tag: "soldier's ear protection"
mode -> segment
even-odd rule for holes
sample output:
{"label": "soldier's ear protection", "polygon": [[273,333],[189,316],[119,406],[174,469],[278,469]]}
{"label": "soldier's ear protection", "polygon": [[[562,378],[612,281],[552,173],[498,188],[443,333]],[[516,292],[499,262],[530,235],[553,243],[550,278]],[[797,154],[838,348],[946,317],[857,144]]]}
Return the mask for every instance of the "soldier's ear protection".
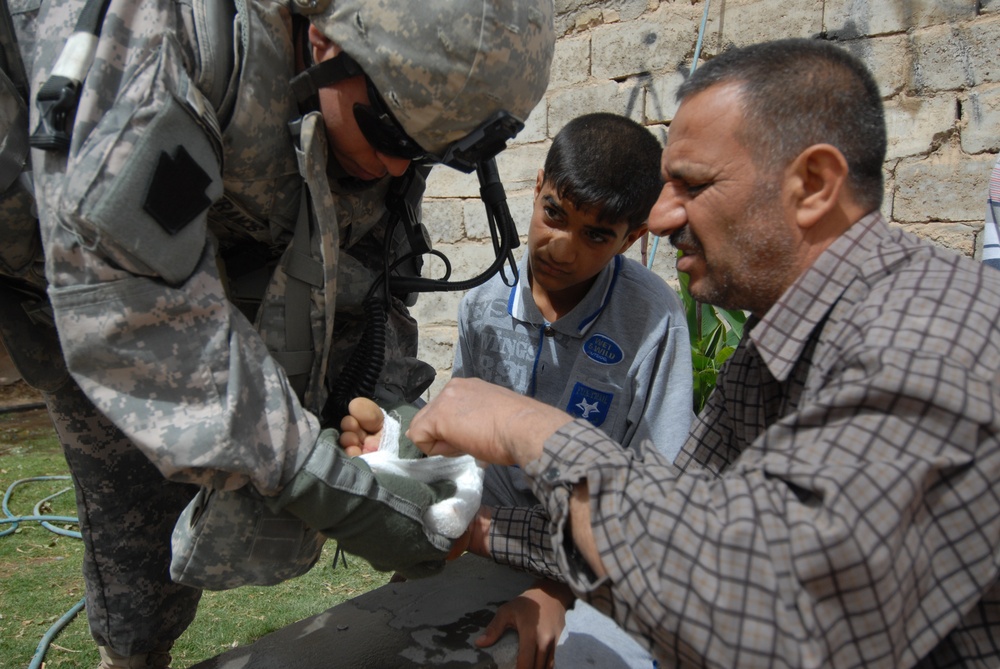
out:
{"label": "soldier's ear protection", "polygon": [[466,173],[476,170],[478,164],[494,157],[506,147],[506,142],[523,129],[525,124],[504,110],[498,111],[465,137],[453,143],[439,156],[426,151],[410,138],[395,118],[371,80],[353,58],[343,51],[331,59],[312,65],[292,79],[292,87],[300,104],[316,106],[314,98],[320,88],[354,76],[365,75],[369,105],[355,104],[353,110],[355,119],[366,140],[379,152],[417,162],[443,164]]}

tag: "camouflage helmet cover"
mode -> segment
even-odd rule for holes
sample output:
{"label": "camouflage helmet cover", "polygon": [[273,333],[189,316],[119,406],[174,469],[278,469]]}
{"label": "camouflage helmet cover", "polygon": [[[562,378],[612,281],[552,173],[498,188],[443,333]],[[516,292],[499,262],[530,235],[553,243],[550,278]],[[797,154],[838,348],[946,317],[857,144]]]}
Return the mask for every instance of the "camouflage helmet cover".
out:
{"label": "camouflage helmet cover", "polygon": [[[357,62],[373,82],[391,111],[412,139],[427,151],[438,153],[476,129],[487,118],[502,109],[524,122],[546,90],[554,47],[553,8],[551,0],[303,0],[295,0],[301,12],[310,14],[310,21]],[[313,5],[311,11],[302,5]]]}

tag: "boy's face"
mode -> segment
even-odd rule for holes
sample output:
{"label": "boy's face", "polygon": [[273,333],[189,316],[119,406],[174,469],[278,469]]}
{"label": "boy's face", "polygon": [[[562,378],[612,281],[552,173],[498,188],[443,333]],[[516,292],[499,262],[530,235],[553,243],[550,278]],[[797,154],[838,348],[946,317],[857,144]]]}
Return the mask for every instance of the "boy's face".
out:
{"label": "boy's face", "polygon": [[528,234],[528,257],[533,289],[540,288],[553,297],[557,296],[582,298],[591,285],[593,279],[611,260],[614,256],[627,250],[645,231],[644,225],[629,233],[626,222],[598,222],[594,212],[577,210],[571,202],[561,199],[552,184],[545,181],[543,171],[539,170],[536,182],[534,206]]}

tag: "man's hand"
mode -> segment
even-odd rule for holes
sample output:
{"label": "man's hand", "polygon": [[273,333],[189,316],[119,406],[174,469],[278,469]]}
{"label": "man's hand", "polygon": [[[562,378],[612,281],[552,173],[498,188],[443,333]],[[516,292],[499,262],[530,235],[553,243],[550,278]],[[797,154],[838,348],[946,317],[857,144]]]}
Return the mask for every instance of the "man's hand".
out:
{"label": "man's hand", "polygon": [[565,624],[566,611],[572,604],[574,598],[568,587],[563,584],[540,579],[530,588],[514,599],[501,606],[483,634],[475,642],[478,647],[486,647],[494,644],[507,629],[513,628],[517,631],[519,647],[516,668],[521,669],[552,669],[554,665],[556,646]]}
{"label": "man's hand", "polygon": [[546,439],[563,425],[573,420],[570,415],[550,406],[481,380],[469,378],[453,378],[435,398],[415,416],[406,435],[427,455],[454,455],[467,453],[482,461],[503,465],[517,464],[522,466],[539,457]]}

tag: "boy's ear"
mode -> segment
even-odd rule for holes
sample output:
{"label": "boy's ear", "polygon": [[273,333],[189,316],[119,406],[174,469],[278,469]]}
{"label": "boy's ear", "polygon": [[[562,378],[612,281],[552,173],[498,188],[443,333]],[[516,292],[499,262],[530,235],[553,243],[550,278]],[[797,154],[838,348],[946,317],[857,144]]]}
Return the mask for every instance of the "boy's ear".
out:
{"label": "boy's ear", "polygon": [[645,223],[628,233],[623,240],[622,245],[618,253],[619,254],[626,252],[639,238],[647,232],[647,225]]}
{"label": "boy's ear", "polygon": [[540,192],[542,186],[544,182],[544,169],[539,169],[536,176],[536,183],[534,191],[534,196],[538,196]]}

